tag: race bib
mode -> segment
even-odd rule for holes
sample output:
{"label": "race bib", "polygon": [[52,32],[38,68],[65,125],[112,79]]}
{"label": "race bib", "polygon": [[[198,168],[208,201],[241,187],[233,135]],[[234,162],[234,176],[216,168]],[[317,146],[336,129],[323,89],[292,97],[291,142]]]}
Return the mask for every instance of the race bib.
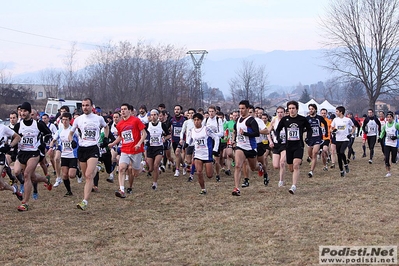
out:
{"label": "race bib", "polygon": [[300,132],[299,133],[299,128],[288,128],[288,140],[291,141],[300,140],[299,134]]}
{"label": "race bib", "polygon": [[95,141],[96,135],[96,130],[92,129],[84,129],[83,132],[83,137],[82,135],[83,140],[90,141]]}
{"label": "race bib", "polygon": [[206,138],[200,138],[202,139],[197,139],[195,142],[195,149],[204,149],[206,148],[205,139]]}
{"label": "race bib", "polygon": [[160,134],[155,134],[157,135],[151,135],[150,138],[150,146],[161,146],[163,144],[162,139]]}
{"label": "race bib", "polygon": [[22,147],[25,148],[34,148],[33,143],[34,145],[34,137],[24,136],[23,137],[21,143],[22,143]]}
{"label": "race bib", "polygon": [[174,127],[173,130],[173,136],[176,137],[180,137],[180,134],[182,130],[182,127]]}
{"label": "race bib", "polygon": [[129,143],[134,142],[134,140],[132,130],[125,130],[127,131],[123,131],[121,135],[123,139],[124,144],[125,143]]}
{"label": "race bib", "polygon": [[65,151],[71,151],[73,150],[71,146],[71,143],[69,141],[65,141],[63,142],[62,143],[62,150]]}
{"label": "race bib", "polygon": [[246,139],[244,135],[239,135],[241,134],[237,135],[237,142],[240,143],[246,143]]}
{"label": "race bib", "polygon": [[312,137],[316,137],[319,136],[319,127],[312,127]]}

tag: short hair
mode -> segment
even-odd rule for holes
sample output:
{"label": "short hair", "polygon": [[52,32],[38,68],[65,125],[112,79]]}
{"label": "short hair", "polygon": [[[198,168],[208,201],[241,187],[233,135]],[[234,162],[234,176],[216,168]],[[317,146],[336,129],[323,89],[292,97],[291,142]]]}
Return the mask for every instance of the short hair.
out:
{"label": "short hair", "polygon": [[249,105],[248,108],[254,111],[255,111],[255,107],[253,105]]}
{"label": "short hair", "polygon": [[189,108],[188,111],[194,111],[192,112],[196,113],[196,110],[193,108]]}
{"label": "short hair", "polygon": [[63,109],[67,112],[69,113],[70,111],[69,106],[65,105],[64,105],[62,106],[61,106],[60,110]]}
{"label": "short hair", "polygon": [[208,111],[210,109],[214,109],[212,110],[217,111],[216,106],[212,105],[208,107]]}
{"label": "short hair", "polygon": [[133,109],[133,106],[127,103],[124,103],[120,105],[122,106],[120,107],[125,106],[128,108],[128,110],[133,111],[134,107]]}
{"label": "short hair", "polygon": [[308,109],[310,107],[313,107],[317,112],[317,105],[313,103],[312,103],[308,105]]}
{"label": "short hair", "polygon": [[174,107],[179,107],[182,112],[183,108],[180,104],[177,104],[173,107],[176,108]]}
{"label": "short hair", "polygon": [[158,110],[154,109],[153,108],[150,112],[151,114],[154,113],[157,115],[159,115],[159,114]]}
{"label": "short hair", "polygon": [[285,108],[283,106],[279,106],[276,108],[276,113],[277,111],[277,110],[282,109],[285,113]]}
{"label": "short hair", "polygon": [[158,108],[165,108],[166,110],[166,107],[164,103],[162,103],[158,105]]}
{"label": "short hair", "polygon": [[345,107],[343,106],[339,106],[335,108],[337,109],[335,110],[337,110],[343,114],[345,114]]}
{"label": "short hair", "polygon": [[239,105],[245,105],[246,108],[249,108],[250,104],[248,100],[241,100],[239,103]]}
{"label": "short hair", "polygon": [[220,111],[219,111],[215,114],[218,116],[224,116],[224,113]]}
{"label": "short hair", "polygon": [[18,118],[18,113],[15,111],[11,111],[9,115],[16,115]]}
{"label": "short hair", "polygon": [[294,105],[298,111],[299,107],[299,103],[296,101],[292,100],[292,101],[287,102],[287,110],[289,105]]}
{"label": "short hair", "polygon": [[49,117],[50,116],[46,113],[44,113],[44,115],[43,113],[41,117],[43,118],[45,116]]}
{"label": "short hair", "polygon": [[328,114],[328,110],[325,108],[321,108],[320,113],[322,111],[326,111]]}
{"label": "short hair", "polygon": [[69,119],[70,121],[72,118],[72,117],[71,113],[67,112],[63,113],[61,116],[61,118],[65,118],[64,117]]}
{"label": "short hair", "polygon": [[87,98],[85,98],[81,101],[89,101],[91,106],[92,104],[93,106],[93,102],[91,98],[85,97]]}
{"label": "short hair", "polygon": [[204,118],[204,117],[201,113],[197,113],[193,115],[193,119],[197,118],[198,119],[202,121]]}

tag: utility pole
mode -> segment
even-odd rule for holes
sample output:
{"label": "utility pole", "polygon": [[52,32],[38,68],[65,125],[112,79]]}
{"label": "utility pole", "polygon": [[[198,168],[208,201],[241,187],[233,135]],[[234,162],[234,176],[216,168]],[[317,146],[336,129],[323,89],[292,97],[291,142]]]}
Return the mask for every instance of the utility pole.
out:
{"label": "utility pole", "polygon": [[[199,98],[200,100],[199,107],[203,107],[204,99],[204,97],[202,87],[202,78],[201,65],[203,61],[205,56],[208,52],[205,50],[191,50],[186,53],[190,55],[194,65],[194,78],[195,92],[199,92]],[[195,57],[197,56],[195,55],[201,55],[199,56]]]}

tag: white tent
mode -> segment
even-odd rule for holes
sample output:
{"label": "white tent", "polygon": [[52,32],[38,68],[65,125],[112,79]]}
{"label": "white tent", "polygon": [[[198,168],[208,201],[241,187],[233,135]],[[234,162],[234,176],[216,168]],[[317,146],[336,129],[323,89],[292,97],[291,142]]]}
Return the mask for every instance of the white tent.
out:
{"label": "white tent", "polygon": [[335,107],[330,103],[326,100],[325,101],[324,100],[320,106],[322,108],[328,109],[326,110],[329,112],[335,113],[336,107]]}
{"label": "white tent", "polygon": [[303,116],[307,116],[308,112],[308,108],[307,104],[303,103],[298,101],[299,105],[298,114]]}

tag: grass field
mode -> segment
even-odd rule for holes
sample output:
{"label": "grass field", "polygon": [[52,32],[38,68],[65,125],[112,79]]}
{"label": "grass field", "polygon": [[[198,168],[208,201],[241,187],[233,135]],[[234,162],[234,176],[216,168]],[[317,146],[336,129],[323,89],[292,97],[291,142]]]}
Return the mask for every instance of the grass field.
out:
{"label": "grass field", "polygon": [[135,182],[133,194],[124,199],[115,197],[116,183],[110,184],[105,181],[107,175],[101,172],[100,193],[92,193],[87,211],[78,210],[75,205],[82,199],[83,185],[72,180],[73,196],[64,199],[65,189],[63,184],[49,192],[40,184],[39,199],[30,203],[31,210],[20,214],[16,208],[19,204],[17,198],[8,192],[1,192],[1,212],[0,265],[229,265],[317,265],[319,245],[398,245],[399,235],[398,200],[399,170],[397,165],[393,165],[392,176],[387,179],[381,150],[378,143],[373,165],[368,164],[368,158],[361,158],[360,137],[355,142],[356,160],[350,162],[351,172],[341,179],[338,168],[323,172],[320,162],[312,179],[307,177],[309,167],[305,160],[301,169],[301,176],[295,196],[288,193],[291,183],[291,173],[286,173],[286,187],[277,188],[278,172],[269,168],[269,174],[272,181],[268,187],[263,186],[263,179],[253,174],[248,188],[242,188],[240,197],[232,197],[233,179],[222,174],[222,181],[218,184],[214,178],[206,181],[208,194],[204,196],[199,195],[200,189],[196,179],[191,183],[186,182],[187,177],[174,178],[171,169],[161,175],[157,192],[151,189],[152,180],[142,173]]}

